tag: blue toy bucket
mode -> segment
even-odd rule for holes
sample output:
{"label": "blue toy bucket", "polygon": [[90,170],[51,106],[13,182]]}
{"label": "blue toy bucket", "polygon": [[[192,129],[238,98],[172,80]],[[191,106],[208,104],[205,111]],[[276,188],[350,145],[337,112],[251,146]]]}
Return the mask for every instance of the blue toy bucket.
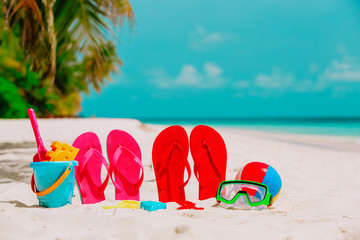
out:
{"label": "blue toy bucket", "polygon": [[74,167],[78,165],[77,161],[55,161],[51,162],[34,162],[30,163],[30,167],[33,168],[34,174],[32,180],[32,188],[36,195],[39,201],[39,205],[43,207],[54,208],[63,206],[67,204],[71,204],[73,195],[75,179],[74,174]]}

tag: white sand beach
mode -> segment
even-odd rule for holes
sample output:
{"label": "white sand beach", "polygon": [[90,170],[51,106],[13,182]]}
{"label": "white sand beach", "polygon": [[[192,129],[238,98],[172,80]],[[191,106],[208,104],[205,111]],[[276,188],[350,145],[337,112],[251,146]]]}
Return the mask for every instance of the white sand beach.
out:
{"label": "white sand beach", "polygon": [[[116,205],[114,187],[110,180],[106,192],[106,201],[91,205],[82,205],[76,185],[72,205],[51,209],[39,207],[37,198],[30,188],[32,170],[29,165],[36,150],[36,145],[29,119],[19,120],[0,120],[0,240],[41,239],[56,239],[60,240],[75,239],[93,240],[110,239],[360,239],[360,137],[345,137],[283,134],[237,129],[213,127],[221,134],[225,141],[228,153],[227,180],[234,179],[238,170],[248,162],[257,161],[268,163],[278,171],[282,179],[283,184],[280,196],[271,209],[261,211],[251,210],[229,210],[219,207],[214,207],[215,199],[198,201],[198,183],[193,174],[186,188],[186,198],[206,210],[176,210],[177,204],[168,204],[168,209],[151,212],[134,209],[103,209],[102,206]],[[39,127],[45,145],[48,149],[52,141],[72,144],[79,134],[89,131],[95,132],[100,139],[106,159],[106,136],[112,129],[119,129],[129,132],[138,142],[142,151],[142,159],[145,171],[143,184],[140,190],[141,200],[157,201],[158,197],[151,156],[152,145],[156,137],[166,126],[143,124],[136,120],[128,119],[38,119]],[[189,136],[192,127],[185,127]],[[188,161],[194,166],[190,153]]]}

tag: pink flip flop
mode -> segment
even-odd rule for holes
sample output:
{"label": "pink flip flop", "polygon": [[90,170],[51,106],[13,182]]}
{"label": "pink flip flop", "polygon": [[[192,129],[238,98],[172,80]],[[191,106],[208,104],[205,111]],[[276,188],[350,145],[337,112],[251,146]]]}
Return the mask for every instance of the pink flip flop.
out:
{"label": "pink flip flop", "polygon": [[75,172],[75,176],[79,190],[82,204],[91,204],[103,201],[105,198],[104,191],[107,185],[109,178],[109,172],[107,175],[104,182],[102,184],[101,177],[101,169],[103,164],[108,172],[109,169],[108,164],[102,153],[100,142],[98,137],[95,133],[91,132],[87,132],[82,134],[74,141],[73,146],[80,150],[75,158],[79,165]]}
{"label": "pink flip flop", "polygon": [[140,197],[139,193],[139,189],[143,181],[144,173],[143,166],[141,160],[141,151],[139,146],[135,139],[128,133],[124,131],[120,130],[114,130],[109,133],[107,140],[107,153],[110,164],[110,168],[109,173],[115,187],[116,193],[116,200],[135,200],[139,201]]}

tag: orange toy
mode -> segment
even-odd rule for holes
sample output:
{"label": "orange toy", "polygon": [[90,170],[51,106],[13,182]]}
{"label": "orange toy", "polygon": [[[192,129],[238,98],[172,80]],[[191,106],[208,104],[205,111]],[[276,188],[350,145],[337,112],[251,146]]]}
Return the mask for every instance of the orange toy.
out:
{"label": "orange toy", "polygon": [[80,150],[76,148],[65,143],[63,143],[63,144],[57,141],[54,141],[51,145],[52,150],[47,152],[45,156],[51,158],[49,161],[69,161],[74,160],[76,156],[79,151]]}

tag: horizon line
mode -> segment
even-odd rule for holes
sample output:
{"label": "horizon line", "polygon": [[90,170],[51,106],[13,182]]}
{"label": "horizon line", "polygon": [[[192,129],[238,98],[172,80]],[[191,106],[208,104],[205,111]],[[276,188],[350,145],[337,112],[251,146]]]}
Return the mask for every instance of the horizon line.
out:
{"label": "horizon line", "polygon": [[183,117],[179,118],[173,117],[165,118],[167,117],[153,118],[135,118],[143,122],[153,122],[176,121],[182,121],[186,122],[201,121],[215,121],[236,122],[240,122],[255,121],[259,122],[266,121],[279,122],[283,121],[290,122],[360,122],[360,116],[343,117],[339,116],[314,117],[305,117],[300,117],[196,117]]}

